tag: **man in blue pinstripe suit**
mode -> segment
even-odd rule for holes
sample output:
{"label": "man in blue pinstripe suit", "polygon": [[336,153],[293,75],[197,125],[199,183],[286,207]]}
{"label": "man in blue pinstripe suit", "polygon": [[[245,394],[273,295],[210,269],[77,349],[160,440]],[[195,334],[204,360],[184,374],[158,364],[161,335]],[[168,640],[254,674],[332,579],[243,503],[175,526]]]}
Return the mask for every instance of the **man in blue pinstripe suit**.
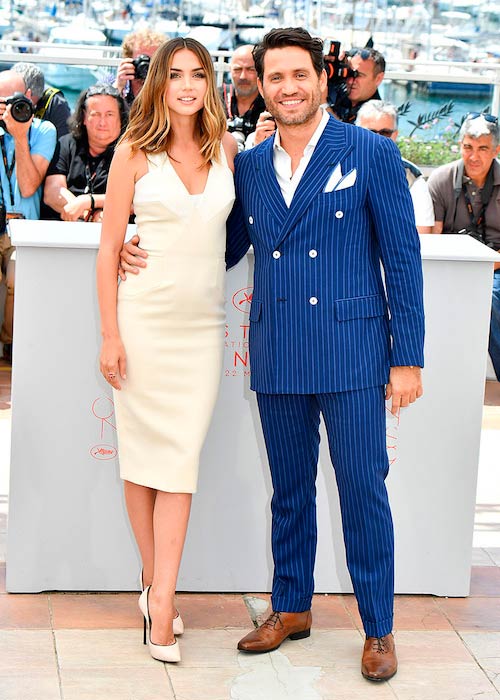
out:
{"label": "man in blue pinstripe suit", "polygon": [[[255,254],[255,276],[250,318],[251,383],[257,397],[274,487],[272,503],[272,544],[275,566],[270,617],[237,644],[241,651],[260,653],[278,648],[285,639],[301,639],[310,635],[316,536],[316,484],[320,414],[325,422],[339,491],[348,566],[366,634],[361,671],[368,680],[380,681],[390,678],[398,669],[392,633],[394,551],[392,521],[384,480],[388,472],[385,432],[385,397],[392,398],[392,411],[408,405],[422,394],[420,369],[423,365],[424,324],[420,249],[411,200],[398,149],[391,140],[334,119],[320,109],[322,91],[326,85],[321,42],[302,29],[277,29],[269,32],[253,52],[261,91],[277,125],[276,135],[237,157],[235,179],[238,199],[228,223],[228,267],[237,263],[252,243]],[[123,252],[123,268],[131,270],[129,263],[144,266],[133,256],[146,254],[130,244]]]}
{"label": "man in blue pinstripe suit", "polygon": [[286,639],[300,639],[310,635],[316,536],[315,486],[317,470],[320,413],[325,421],[340,497],[347,561],[366,635],[361,671],[367,679],[378,681],[390,678],[398,670],[393,637],[393,527],[385,484],[388,466],[385,438],[385,398],[392,398],[393,413],[422,395],[420,368],[423,364],[424,325],[421,258],[412,205],[399,153],[392,141],[334,119],[320,109],[321,95],[326,85],[321,42],[302,29],[274,29],[253,49],[260,89],[277,126],[276,135],[238,157],[235,177],[237,201],[228,224],[228,267],[236,263],[252,243],[255,255],[254,289],[250,315],[251,386],[256,392],[274,487],[272,503],[272,546],[275,566],[270,617],[238,643],[239,650],[258,653],[274,650]]}

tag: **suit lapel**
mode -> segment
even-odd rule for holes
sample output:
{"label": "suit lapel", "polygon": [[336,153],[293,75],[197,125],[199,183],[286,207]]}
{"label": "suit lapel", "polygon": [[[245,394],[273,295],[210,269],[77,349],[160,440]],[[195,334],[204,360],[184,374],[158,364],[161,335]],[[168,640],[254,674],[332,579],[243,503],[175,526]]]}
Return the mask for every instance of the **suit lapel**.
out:
{"label": "suit lapel", "polygon": [[264,205],[275,219],[277,219],[281,225],[288,215],[288,210],[279,186],[274,169],[273,160],[273,150],[274,138],[270,136],[256,152],[255,165],[255,176],[258,191]]}
{"label": "suit lapel", "polygon": [[312,157],[300,181],[283,224],[279,238],[276,243],[277,247],[290,232],[298,220],[305,212],[316,195],[323,191],[334,168],[345,159],[354,147],[351,143],[346,143],[346,126],[331,117],[320,139],[314,150]]}

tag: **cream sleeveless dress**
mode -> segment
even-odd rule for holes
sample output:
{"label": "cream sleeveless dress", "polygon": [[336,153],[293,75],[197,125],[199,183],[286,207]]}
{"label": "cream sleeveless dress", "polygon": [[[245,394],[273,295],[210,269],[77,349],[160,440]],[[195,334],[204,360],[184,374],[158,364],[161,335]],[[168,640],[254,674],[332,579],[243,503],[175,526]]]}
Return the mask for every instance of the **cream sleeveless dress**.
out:
{"label": "cream sleeveless dress", "polygon": [[165,154],[148,155],[148,173],[135,184],[134,205],[140,246],[148,252],[147,265],[137,276],[129,274],[118,290],[118,322],[127,357],[127,379],[122,382],[122,391],[114,391],[121,477],[131,482],[168,492],[196,492],[199,456],[208,429],[217,395],[221,374],[225,320],[224,297],[226,221],[235,199],[233,177],[221,146],[221,163],[212,163],[203,195],[190,195]]}

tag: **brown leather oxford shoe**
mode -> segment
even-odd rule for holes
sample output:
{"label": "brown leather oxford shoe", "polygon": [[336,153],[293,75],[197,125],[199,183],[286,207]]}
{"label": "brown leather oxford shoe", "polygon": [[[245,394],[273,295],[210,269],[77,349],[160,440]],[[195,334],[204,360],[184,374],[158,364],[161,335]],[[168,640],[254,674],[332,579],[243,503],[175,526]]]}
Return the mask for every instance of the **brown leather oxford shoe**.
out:
{"label": "brown leather oxford shoe", "polygon": [[261,626],[250,633],[240,640],[237,648],[242,651],[254,653],[263,653],[272,651],[278,648],[285,639],[297,640],[306,638],[310,636],[310,629],[312,622],[311,610],[297,613],[287,612],[273,612]]}
{"label": "brown leather oxford shoe", "polygon": [[379,681],[388,680],[396,674],[397,670],[397,659],[395,649],[394,637],[392,633],[382,637],[367,637],[364,646],[361,670],[364,677],[369,680],[374,681]]}

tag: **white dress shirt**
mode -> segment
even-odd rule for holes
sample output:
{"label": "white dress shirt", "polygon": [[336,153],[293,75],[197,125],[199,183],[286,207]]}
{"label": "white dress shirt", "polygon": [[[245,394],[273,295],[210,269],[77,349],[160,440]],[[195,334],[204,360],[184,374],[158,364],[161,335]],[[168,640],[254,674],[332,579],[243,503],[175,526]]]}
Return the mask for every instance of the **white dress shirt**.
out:
{"label": "white dress shirt", "polygon": [[304,149],[304,153],[296,170],[292,176],[291,158],[285,150],[281,147],[279,132],[277,129],[274,137],[273,154],[273,165],[280,188],[287,207],[290,207],[295,192],[311,158],[315,148],[329,120],[330,116],[325,110],[322,110],[322,118],[308,143]]}

